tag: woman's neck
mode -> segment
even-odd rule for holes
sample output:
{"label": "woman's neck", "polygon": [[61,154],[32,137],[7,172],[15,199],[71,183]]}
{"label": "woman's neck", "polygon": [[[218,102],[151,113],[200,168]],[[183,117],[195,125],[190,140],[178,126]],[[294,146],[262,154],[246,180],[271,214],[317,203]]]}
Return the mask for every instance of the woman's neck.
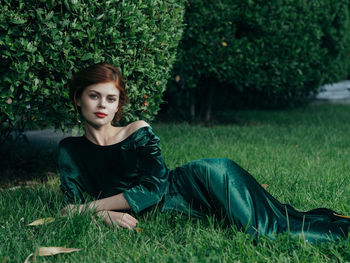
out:
{"label": "woman's neck", "polygon": [[92,142],[96,144],[104,146],[107,145],[113,144],[115,141],[117,136],[116,136],[122,128],[123,127],[115,127],[110,124],[99,127],[95,127],[86,122],[84,124],[85,137]]}

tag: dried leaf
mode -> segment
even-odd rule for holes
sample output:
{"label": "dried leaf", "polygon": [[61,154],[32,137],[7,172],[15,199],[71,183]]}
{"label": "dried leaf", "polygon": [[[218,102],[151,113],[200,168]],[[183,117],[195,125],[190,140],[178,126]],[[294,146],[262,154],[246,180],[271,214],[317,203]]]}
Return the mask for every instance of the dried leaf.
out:
{"label": "dried leaf", "polygon": [[41,256],[49,256],[64,253],[70,253],[82,250],[82,249],[71,248],[59,247],[41,247],[40,246],[38,255]]}
{"label": "dried leaf", "polygon": [[[80,249],[73,248],[57,247],[40,247],[36,253],[37,255],[42,256],[50,256],[63,253],[70,253],[82,250]],[[26,258],[24,263],[29,263],[29,259],[35,254],[32,253]]]}
{"label": "dried leaf", "polygon": [[270,186],[267,184],[261,184],[261,186],[265,189],[266,189]]}
{"label": "dried leaf", "polygon": [[7,190],[11,191],[16,190],[22,188],[20,186],[16,186],[14,187],[8,188]]}
{"label": "dried leaf", "polygon": [[24,217],[22,217],[21,219],[20,217],[20,222],[23,222],[24,221]]}
{"label": "dried leaf", "polygon": [[27,258],[26,258],[24,263],[29,263],[29,259],[33,256],[33,253],[32,253],[30,254],[29,254]]}
{"label": "dried leaf", "polygon": [[143,228],[142,230],[140,227],[136,227],[134,228],[136,232],[140,233],[143,232]]}
{"label": "dried leaf", "polygon": [[28,188],[33,188],[31,186],[27,185],[25,186],[16,186],[9,188],[7,188],[7,190],[12,191],[19,189]]}
{"label": "dried leaf", "polygon": [[51,223],[55,221],[55,219],[51,217],[46,217],[48,218],[43,218],[36,220],[29,224],[27,225],[30,226],[36,226],[46,224]]}

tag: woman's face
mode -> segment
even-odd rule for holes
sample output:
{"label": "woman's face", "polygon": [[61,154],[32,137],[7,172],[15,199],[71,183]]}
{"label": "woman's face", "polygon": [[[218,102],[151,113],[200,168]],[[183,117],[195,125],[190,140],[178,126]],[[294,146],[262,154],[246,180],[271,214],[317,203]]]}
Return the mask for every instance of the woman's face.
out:
{"label": "woman's face", "polygon": [[118,110],[120,92],[116,87],[114,82],[110,82],[106,83],[99,83],[91,85],[85,88],[81,96],[77,101],[77,106],[81,106],[81,112],[85,120],[92,125],[98,127],[106,125],[110,123],[113,119],[115,115]]}

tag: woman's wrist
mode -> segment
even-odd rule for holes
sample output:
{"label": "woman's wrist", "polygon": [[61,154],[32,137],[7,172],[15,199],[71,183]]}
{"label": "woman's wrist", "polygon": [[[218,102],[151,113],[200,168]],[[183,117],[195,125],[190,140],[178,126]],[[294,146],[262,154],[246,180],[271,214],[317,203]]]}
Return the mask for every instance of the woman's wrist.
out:
{"label": "woman's wrist", "polygon": [[102,210],[97,212],[94,214],[94,215],[100,218],[101,218],[104,223],[107,223],[107,220],[109,216],[108,213],[110,211]]}
{"label": "woman's wrist", "polygon": [[108,212],[109,211],[101,210],[103,211],[99,211],[94,214],[99,217],[104,218]]}
{"label": "woman's wrist", "polygon": [[95,212],[95,213],[106,210],[106,208],[105,210],[101,204],[99,204],[99,200],[95,200],[97,201],[93,201],[87,204],[86,205],[89,210]]}

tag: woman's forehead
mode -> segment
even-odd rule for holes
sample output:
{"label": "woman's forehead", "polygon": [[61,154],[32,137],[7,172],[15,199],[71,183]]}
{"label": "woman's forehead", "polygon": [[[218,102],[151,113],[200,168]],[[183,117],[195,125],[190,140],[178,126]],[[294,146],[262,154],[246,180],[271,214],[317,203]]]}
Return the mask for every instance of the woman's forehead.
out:
{"label": "woman's forehead", "polygon": [[93,91],[101,94],[110,95],[114,95],[118,96],[120,92],[119,91],[114,82],[109,82],[105,83],[99,83],[93,84],[89,86],[86,88],[86,92]]}

